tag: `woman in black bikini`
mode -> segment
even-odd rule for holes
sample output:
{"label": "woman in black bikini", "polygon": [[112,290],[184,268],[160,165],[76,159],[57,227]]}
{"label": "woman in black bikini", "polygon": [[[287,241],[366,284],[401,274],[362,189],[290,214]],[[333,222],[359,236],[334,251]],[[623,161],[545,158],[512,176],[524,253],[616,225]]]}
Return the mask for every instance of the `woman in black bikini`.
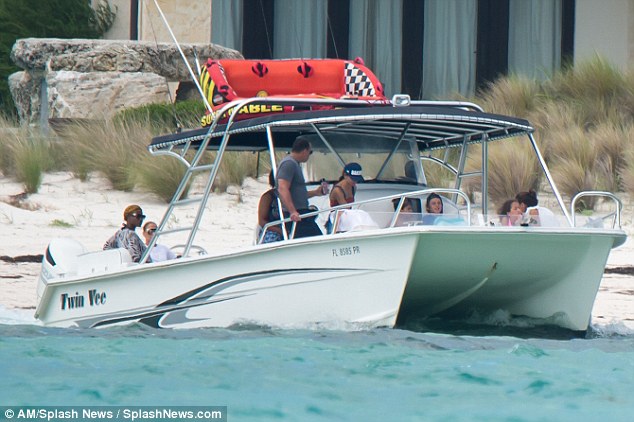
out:
{"label": "woman in black bikini", "polygon": [[339,182],[334,185],[330,194],[330,206],[333,207],[339,205],[349,204],[354,202],[354,198],[356,191],[356,185],[364,180],[362,176],[362,167],[357,163],[348,163],[344,168],[342,176]]}

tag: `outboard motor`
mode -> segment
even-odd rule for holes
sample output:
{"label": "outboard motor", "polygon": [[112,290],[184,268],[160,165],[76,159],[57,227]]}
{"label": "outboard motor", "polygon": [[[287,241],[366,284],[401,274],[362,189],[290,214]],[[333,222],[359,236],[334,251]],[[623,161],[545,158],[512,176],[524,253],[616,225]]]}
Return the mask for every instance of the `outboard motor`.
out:
{"label": "outboard motor", "polygon": [[63,278],[69,275],[77,273],[78,256],[87,252],[85,248],[80,242],[75,240],[66,238],[55,238],[49,244],[44,255],[38,282],[37,292],[38,300],[40,299],[45,287],[49,280],[54,279]]}

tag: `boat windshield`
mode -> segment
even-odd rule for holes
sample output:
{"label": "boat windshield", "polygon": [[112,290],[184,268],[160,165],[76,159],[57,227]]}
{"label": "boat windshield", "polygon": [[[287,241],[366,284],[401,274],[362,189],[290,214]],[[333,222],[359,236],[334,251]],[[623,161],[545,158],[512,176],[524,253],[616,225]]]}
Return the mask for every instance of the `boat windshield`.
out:
{"label": "boat windshield", "polygon": [[323,179],[330,181],[337,181],[342,174],[343,167],[348,163],[353,162],[359,163],[363,169],[363,176],[366,182],[397,183],[415,184],[424,185],[425,181],[420,160],[418,160],[419,152],[415,141],[406,139],[400,140],[378,136],[321,132],[320,135],[302,135],[311,142],[313,154],[306,165],[306,171],[307,181],[317,181]]}

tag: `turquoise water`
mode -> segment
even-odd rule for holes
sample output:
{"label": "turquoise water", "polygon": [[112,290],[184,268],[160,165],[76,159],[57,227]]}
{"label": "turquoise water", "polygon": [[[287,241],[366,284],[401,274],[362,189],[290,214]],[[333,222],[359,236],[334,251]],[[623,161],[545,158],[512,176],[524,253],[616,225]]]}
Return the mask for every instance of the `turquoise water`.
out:
{"label": "turquoise water", "polygon": [[485,327],[476,325],[458,330],[450,326],[435,325],[434,330],[446,333],[429,333],[425,324],[408,329],[381,329],[358,332],[301,330],[281,330],[259,327],[173,331],[134,326],[100,330],[51,329],[33,325],[0,324],[0,406],[37,405],[134,405],[227,406],[228,420],[237,421],[534,421],[630,421],[634,412],[634,334],[623,329],[595,331],[580,339],[567,333],[538,327]]}

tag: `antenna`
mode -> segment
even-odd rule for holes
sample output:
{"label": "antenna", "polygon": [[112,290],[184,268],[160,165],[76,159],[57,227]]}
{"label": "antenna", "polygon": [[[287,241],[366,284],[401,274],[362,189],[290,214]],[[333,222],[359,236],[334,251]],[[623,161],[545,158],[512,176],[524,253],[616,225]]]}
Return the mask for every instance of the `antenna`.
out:
{"label": "antenna", "polygon": [[213,111],[193,71],[182,49],[171,28],[162,10],[158,4],[158,0],[154,0],[154,3],[163,21],[183,60],[189,72],[189,73],[199,92],[207,109],[211,112]]}

